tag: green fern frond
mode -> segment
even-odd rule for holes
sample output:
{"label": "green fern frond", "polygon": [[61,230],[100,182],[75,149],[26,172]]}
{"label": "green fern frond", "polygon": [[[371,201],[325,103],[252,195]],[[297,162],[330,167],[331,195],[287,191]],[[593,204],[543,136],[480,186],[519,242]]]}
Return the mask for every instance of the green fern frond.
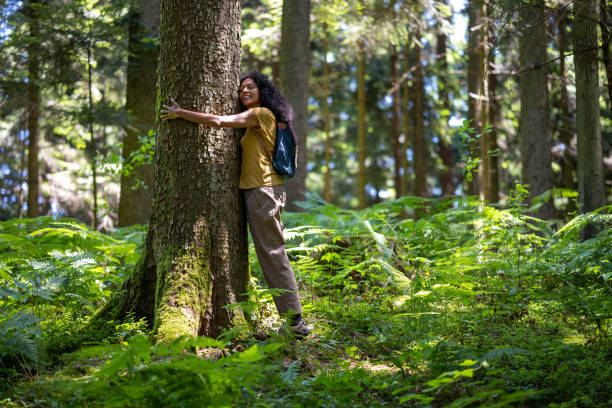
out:
{"label": "green fern frond", "polygon": [[525,349],[511,348],[502,348],[498,349],[492,350],[485,354],[480,357],[480,361],[494,361],[499,359],[505,356],[511,357],[517,355],[527,354],[529,352]]}

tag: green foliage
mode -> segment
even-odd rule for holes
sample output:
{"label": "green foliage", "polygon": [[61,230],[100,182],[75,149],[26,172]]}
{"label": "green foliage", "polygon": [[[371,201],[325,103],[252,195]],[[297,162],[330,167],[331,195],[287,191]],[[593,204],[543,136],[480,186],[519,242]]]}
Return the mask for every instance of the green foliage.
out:
{"label": "green foliage", "polygon": [[[216,359],[200,354],[211,348],[223,347],[223,343],[207,338],[197,338],[181,337],[170,343],[154,345],[144,336],[134,336],[122,345],[106,346],[83,350],[78,357],[81,358],[105,356],[106,362],[94,374],[92,380],[84,384],[78,384],[77,401],[106,407],[162,406],[169,407],[194,406],[211,407],[228,407],[244,392],[249,392],[249,388],[260,381],[271,368],[261,363],[266,353],[278,349],[279,344],[270,344],[265,346],[255,345],[240,353]],[[200,351],[195,353],[187,350]]]}
{"label": "green foliage", "polygon": [[[245,302],[229,306],[243,309],[248,321],[230,328],[219,340],[183,337],[169,344],[151,345],[144,321],[119,324],[105,343],[55,360],[53,376],[34,382],[15,382],[3,403],[34,406],[35,396],[48,405],[83,406],[210,406],[295,407],[309,406],[524,407],[609,406],[612,306],[609,207],[574,219],[554,233],[549,224],[526,215],[527,186],[517,184],[505,208],[488,207],[473,198],[429,199],[406,197],[358,211],[343,210],[312,196],[303,205],[308,212],[285,214],[287,247],[300,285],[306,320],[315,326],[311,337],[297,344],[282,334],[272,303],[273,290],[263,288],[255,257],[250,258],[253,276]],[[142,229],[121,230],[111,237],[89,231],[75,222],[40,219],[30,226],[25,222],[7,223],[0,236],[6,249],[24,241],[23,250],[2,251],[3,266],[13,257],[20,257],[19,268],[2,267],[3,283],[52,270],[31,266],[52,259],[55,270],[72,268],[86,280],[97,274],[95,264],[119,271],[133,261],[133,250],[142,240]],[[19,364],[35,360],[42,344],[59,344],[71,323],[80,326],[105,294],[104,290],[87,292],[77,285],[70,287],[92,303],[82,311],[64,297],[63,303],[53,303],[64,292],[49,289],[35,293],[34,286],[14,286],[3,298],[15,313],[0,321],[5,340],[0,351],[4,360],[27,373]],[[79,264],[33,251],[43,249],[53,254],[51,242],[42,240],[50,233],[67,251],[91,253],[90,260]],[[579,241],[579,228],[595,219],[602,224],[601,234],[588,241]],[[51,325],[44,309],[59,315]],[[44,308],[14,300],[27,297]],[[257,340],[271,335],[275,344]],[[42,336],[34,328],[42,326]]]}
{"label": "green foliage", "polygon": [[42,363],[44,354],[40,348],[44,336],[49,343],[61,336],[73,336],[75,330],[84,319],[99,307],[119,285],[136,262],[138,244],[142,239],[143,229],[136,227],[121,231],[123,238],[129,238],[137,242],[124,241],[91,230],[75,220],[41,217],[36,219],[12,220],[0,223],[0,308],[3,312],[0,321],[0,332],[6,334],[0,337],[0,358],[18,361],[22,369],[34,367]]}
{"label": "green foliage", "polygon": [[[119,174],[126,177],[135,171],[138,167],[152,164],[154,159],[156,139],[154,130],[151,128],[147,134],[138,136],[138,140],[140,148],[131,152],[129,156],[124,160],[121,155],[123,148],[123,143],[116,146],[106,146],[105,149],[111,153],[102,157],[101,164],[105,172],[112,175]],[[135,191],[140,188],[149,188],[142,180],[138,179],[135,185],[129,187]]]}

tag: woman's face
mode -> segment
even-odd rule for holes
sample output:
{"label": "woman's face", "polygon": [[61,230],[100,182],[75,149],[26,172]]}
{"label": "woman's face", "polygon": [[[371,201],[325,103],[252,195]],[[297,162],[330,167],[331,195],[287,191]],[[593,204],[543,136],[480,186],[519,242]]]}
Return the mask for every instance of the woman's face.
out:
{"label": "woman's face", "polygon": [[255,82],[250,78],[246,78],[240,85],[239,92],[239,96],[242,103],[246,108],[250,108],[260,106],[260,99],[259,90]]}

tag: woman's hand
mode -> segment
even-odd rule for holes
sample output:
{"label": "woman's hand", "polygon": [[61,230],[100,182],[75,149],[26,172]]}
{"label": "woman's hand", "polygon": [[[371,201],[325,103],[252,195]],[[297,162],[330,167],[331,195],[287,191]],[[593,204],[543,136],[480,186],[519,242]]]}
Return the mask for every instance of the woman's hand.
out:
{"label": "woman's hand", "polygon": [[175,119],[179,117],[179,112],[181,111],[181,107],[178,104],[174,99],[171,99],[173,106],[163,105],[165,109],[160,110],[162,120],[166,120]]}

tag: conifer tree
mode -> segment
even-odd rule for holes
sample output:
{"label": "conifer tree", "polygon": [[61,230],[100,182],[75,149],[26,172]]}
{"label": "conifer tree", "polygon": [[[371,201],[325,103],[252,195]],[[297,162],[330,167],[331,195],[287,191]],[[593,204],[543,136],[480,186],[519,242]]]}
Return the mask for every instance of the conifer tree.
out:
{"label": "conifer tree", "polygon": [[[181,120],[160,122],[157,131],[158,137],[155,160],[153,208],[144,251],[135,271],[92,321],[92,325],[104,324],[111,319],[120,320],[130,312],[137,318],[144,317],[153,325],[159,341],[169,340],[184,334],[216,336],[234,320],[236,314],[225,306],[242,300],[248,280],[246,225],[243,206],[238,186],[240,164],[239,155],[239,138],[229,129],[216,129]],[[240,4],[238,0],[187,2],[176,0],[162,0],[161,5],[160,51],[157,107],[173,98],[185,108],[224,115],[236,112],[240,57]]]}

